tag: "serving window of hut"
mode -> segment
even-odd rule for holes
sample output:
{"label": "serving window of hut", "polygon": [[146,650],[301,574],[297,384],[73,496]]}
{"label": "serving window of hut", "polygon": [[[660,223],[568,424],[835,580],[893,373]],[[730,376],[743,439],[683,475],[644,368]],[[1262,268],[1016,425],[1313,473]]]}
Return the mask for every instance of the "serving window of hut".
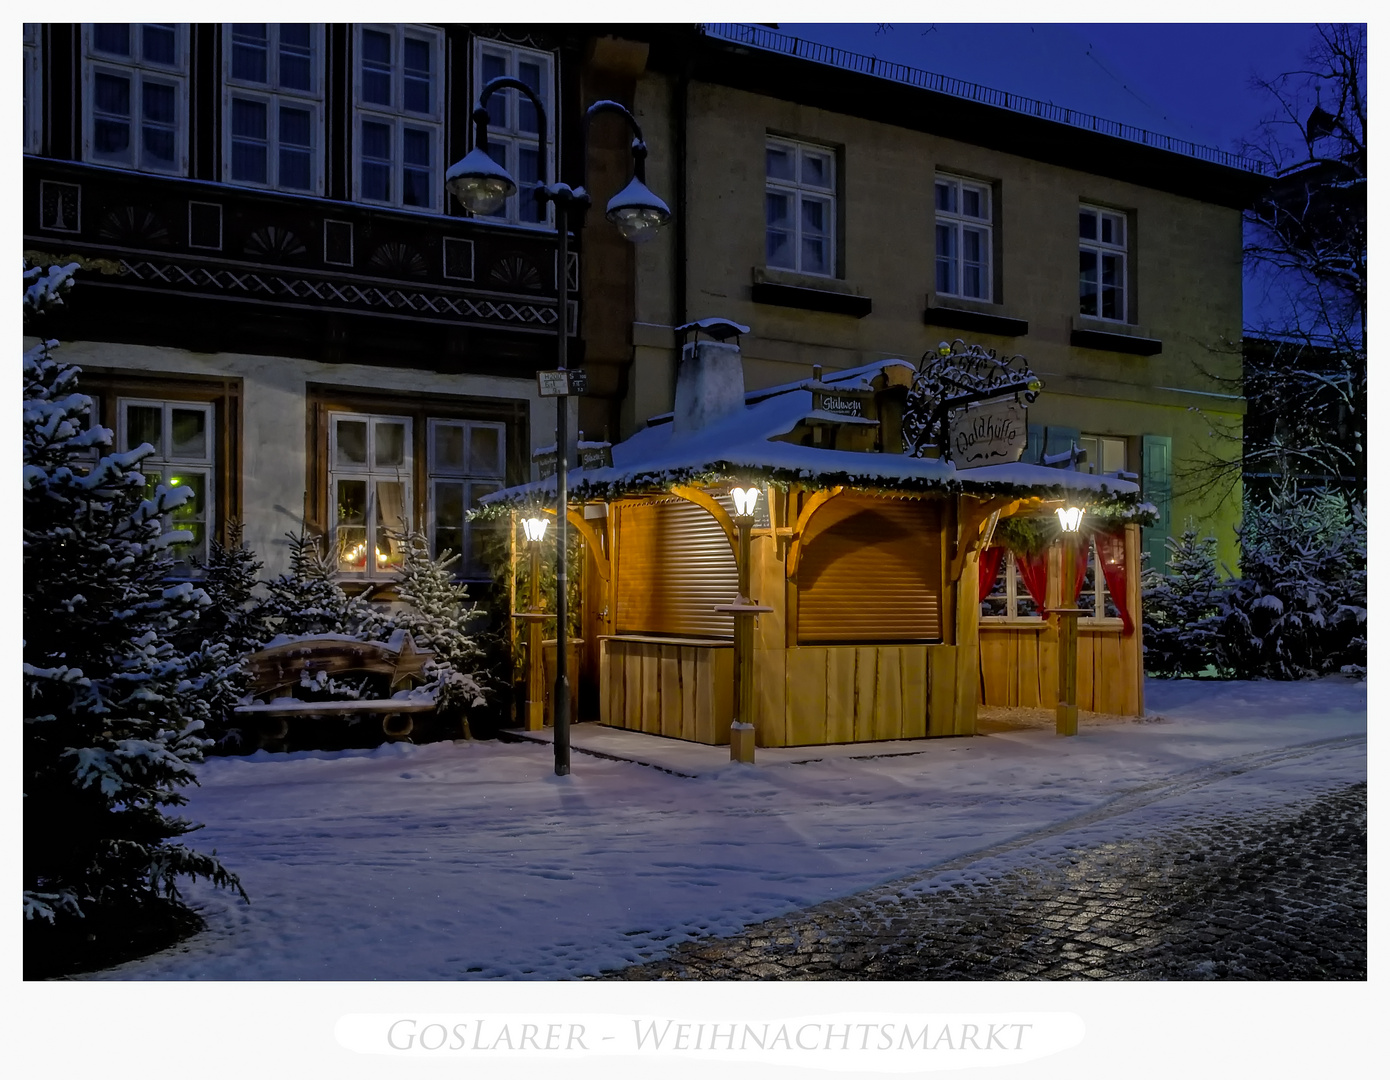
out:
{"label": "serving window of hut", "polygon": [[800,644],[935,642],[942,641],[942,502],[938,499],[873,499],[845,495],[832,499],[813,516],[802,539],[803,549],[797,574],[797,639]]}
{"label": "serving window of hut", "polygon": [[[730,604],[737,592],[738,576],[734,554],[722,527],[705,509],[684,499],[674,498],[651,503],[620,503],[616,507],[615,629],[618,634],[646,634],[689,637],[732,638],[732,616],[714,613],[714,606]],[[715,496],[721,504],[732,511],[729,496]]]}

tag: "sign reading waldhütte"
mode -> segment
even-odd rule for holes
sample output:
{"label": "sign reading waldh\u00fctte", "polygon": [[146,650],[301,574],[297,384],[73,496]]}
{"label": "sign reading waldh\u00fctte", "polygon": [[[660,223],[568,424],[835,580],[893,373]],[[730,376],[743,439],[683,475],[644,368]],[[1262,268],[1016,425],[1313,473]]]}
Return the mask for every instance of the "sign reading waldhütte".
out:
{"label": "sign reading waldh\u00fctte", "polygon": [[957,415],[950,427],[950,456],[958,469],[1018,461],[1027,445],[1026,408],[1015,400],[982,403],[968,408]]}

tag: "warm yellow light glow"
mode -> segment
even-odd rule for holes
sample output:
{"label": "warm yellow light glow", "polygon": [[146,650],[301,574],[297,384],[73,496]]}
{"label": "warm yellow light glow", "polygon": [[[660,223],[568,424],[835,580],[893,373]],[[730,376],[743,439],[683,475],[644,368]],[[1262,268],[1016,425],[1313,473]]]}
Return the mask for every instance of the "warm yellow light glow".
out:
{"label": "warm yellow light glow", "polygon": [[527,541],[535,543],[543,540],[549,523],[548,519],[536,517],[521,520]]}
{"label": "warm yellow light glow", "polygon": [[1085,509],[1078,507],[1064,507],[1056,510],[1062,530],[1068,533],[1078,532]]}
{"label": "warm yellow light glow", "polygon": [[760,492],[757,487],[741,488],[732,489],[737,516],[749,517],[753,516]]}

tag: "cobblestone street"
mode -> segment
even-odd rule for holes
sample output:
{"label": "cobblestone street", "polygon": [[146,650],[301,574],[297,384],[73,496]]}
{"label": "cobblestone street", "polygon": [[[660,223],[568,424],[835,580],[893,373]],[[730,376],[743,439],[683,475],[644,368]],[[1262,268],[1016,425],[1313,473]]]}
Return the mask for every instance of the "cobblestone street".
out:
{"label": "cobblestone street", "polygon": [[1364,782],[1261,813],[1213,815],[1112,842],[1067,844],[1033,854],[1021,843],[1009,851],[979,853],[861,893],[752,926],[732,937],[684,943],[660,960],[605,973],[602,978],[716,980],[1251,979],[1365,979],[1367,970],[1366,786]]}

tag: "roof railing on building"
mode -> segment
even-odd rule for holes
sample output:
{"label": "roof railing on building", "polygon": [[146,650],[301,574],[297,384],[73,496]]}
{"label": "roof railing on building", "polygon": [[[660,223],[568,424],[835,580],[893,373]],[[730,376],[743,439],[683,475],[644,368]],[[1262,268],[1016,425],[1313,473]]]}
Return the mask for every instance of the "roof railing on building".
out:
{"label": "roof railing on building", "polygon": [[1244,171],[1265,173],[1265,165],[1257,160],[1031,98],[898,63],[783,34],[764,27],[741,24],[703,23],[700,28],[706,36],[870,75],[1092,131]]}

